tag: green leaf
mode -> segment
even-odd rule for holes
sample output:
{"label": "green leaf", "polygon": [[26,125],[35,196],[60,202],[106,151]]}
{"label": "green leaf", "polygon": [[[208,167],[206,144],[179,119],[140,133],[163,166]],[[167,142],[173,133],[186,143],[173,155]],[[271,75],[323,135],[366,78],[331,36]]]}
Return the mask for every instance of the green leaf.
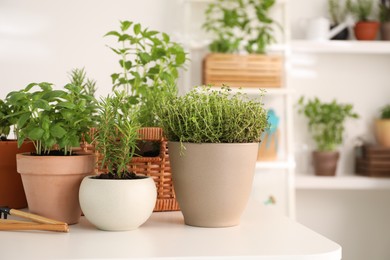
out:
{"label": "green leaf", "polygon": [[28,120],[29,118],[30,120],[31,114],[28,112],[21,114],[17,122],[18,129],[19,128],[23,128]]}
{"label": "green leaf", "polygon": [[183,52],[178,53],[176,55],[176,59],[175,59],[177,64],[180,65],[184,64],[186,59],[185,57],[186,57],[185,53]]}
{"label": "green leaf", "polygon": [[57,138],[61,138],[68,132],[65,129],[58,124],[56,124],[50,128],[50,131],[51,135]]}
{"label": "green leaf", "polygon": [[128,30],[128,29],[133,23],[134,22],[128,21],[121,21],[121,30],[124,31]]}
{"label": "green leaf", "polygon": [[170,40],[170,38],[168,34],[164,33],[162,33],[163,38],[164,42],[168,43]]}
{"label": "green leaf", "polygon": [[116,31],[111,31],[107,33],[104,35],[104,37],[109,36],[113,36],[120,37],[121,34]]}
{"label": "green leaf", "polygon": [[67,108],[69,109],[73,109],[76,105],[74,103],[68,102],[60,102],[56,105],[59,107]]}
{"label": "green leaf", "polygon": [[136,34],[134,35],[138,35],[140,33],[141,29],[141,25],[138,23],[139,24],[135,24],[133,28],[134,33]]}
{"label": "green leaf", "polygon": [[45,131],[42,128],[34,127],[28,132],[28,138],[30,138],[32,140],[40,140],[42,137]]}
{"label": "green leaf", "polygon": [[39,108],[44,110],[49,111],[51,110],[51,106],[50,106],[49,102],[43,99],[39,99],[39,100],[34,101],[33,106],[35,108]]}

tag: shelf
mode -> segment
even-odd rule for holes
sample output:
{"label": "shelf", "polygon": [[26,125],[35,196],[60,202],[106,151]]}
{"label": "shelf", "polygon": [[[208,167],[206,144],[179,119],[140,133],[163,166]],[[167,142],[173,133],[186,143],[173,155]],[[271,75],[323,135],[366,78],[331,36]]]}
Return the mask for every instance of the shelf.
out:
{"label": "shelf", "polygon": [[257,161],[256,164],[256,169],[291,169],[295,168],[295,163],[293,162],[288,161],[284,160],[285,161],[280,160],[278,161]]}
{"label": "shelf", "polygon": [[293,40],[290,44],[291,49],[293,52],[316,53],[333,53],[356,54],[390,54],[390,41],[369,41],[339,40],[317,41],[297,40]]}
{"label": "shelf", "polygon": [[327,177],[323,176],[310,176],[296,175],[295,182],[295,186],[297,190],[355,190],[390,190],[390,178],[379,178],[360,176],[355,175],[343,176],[331,176]]}

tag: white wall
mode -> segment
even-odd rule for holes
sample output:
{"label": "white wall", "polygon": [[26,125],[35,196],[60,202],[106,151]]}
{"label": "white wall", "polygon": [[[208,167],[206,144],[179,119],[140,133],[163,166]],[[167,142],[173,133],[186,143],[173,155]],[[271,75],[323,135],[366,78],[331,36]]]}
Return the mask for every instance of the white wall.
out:
{"label": "white wall", "polygon": [[85,67],[89,76],[98,81],[98,95],[105,95],[110,92],[111,88],[110,74],[118,71],[118,56],[106,47],[107,43],[112,43],[109,38],[102,38],[106,32],[119,29],[119,20],[131,20],[153,29],[163,31],[173,35],[181,25],[177,10],[179,5],[177,0],[101,0],[97,1],[91,0],[1,0],[0,8],[0,99],[4,97],[9,91],[25,87],[28,83],[46,81],[54,83],[61,88],[67,81],[67,74],[71,69]]}

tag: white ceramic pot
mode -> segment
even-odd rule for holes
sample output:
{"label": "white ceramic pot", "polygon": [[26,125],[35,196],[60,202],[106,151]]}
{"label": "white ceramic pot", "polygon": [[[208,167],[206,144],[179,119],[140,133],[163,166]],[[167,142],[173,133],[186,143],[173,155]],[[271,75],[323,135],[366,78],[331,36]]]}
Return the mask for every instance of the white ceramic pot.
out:
{"label": "white ceramic pot", "polygon": [[140,179],[124,180],[96,179],[89,176],[84,178],[80,186],[79,198],[81,208],[86,218],[99,229],[110,231],[122,231],[135,229],[142,225],[149,218],[153,211],[157,199],[156,185],[151,177]]}
{"label": "white ceramic pot", "polygon": [[240,218],[245,208],[251,192],[258,149],[258,143],[230,144],[221,143],[217,144],[204,144],[184,143],[185,150],[181,151],[181,146],[179,142],[168,142],[171,165],[173,182],[178,202],[184,217],[185,224],[193,226],[208,227],[226,227],[238,225],[240,222]]}

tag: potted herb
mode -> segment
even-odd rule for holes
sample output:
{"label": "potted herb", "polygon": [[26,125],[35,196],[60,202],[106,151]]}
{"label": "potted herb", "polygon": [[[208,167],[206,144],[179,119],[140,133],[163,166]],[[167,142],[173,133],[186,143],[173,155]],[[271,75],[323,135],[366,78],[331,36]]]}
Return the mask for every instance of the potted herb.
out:
{"label": "potted herb", "polygon": [[373,8],[374,4],[373,0],[347,0],[347,4],[349,12],[356,17],[357,22],[354,27],[354,33],[357,40],[375,40],[379,29],[379,22],[372,19],[373,13]]}
{"label": "potted herb", "polygon": [[17,154],[17,170],[21,175],[30,211],[37,214],[62,221],[71,224],[77,223],[81,214],[78,198],[78,189],[83,177],[94,172],[95,155],[91,154],[78,155],[73,153],[73,147],[79,147],[82,138],[88,139],[90,128],[94,126],[94,115],[96,108],[96,103],[94,97],[94,86],[92,81],[85,82],[85,70],[73,70],[71,74],[71,83],[66,85],[60,90],[54,90],[52,84],[47,82],[37,83],[32,83],[23,89],[9,93],[6,100],[10,104],[12,111],[11,118],[16,121],[16,130],[19,146],[26,140],[32,141],[35,149],[34,153]]}
{"label": "potted herb", "polygon": [[6,205],[11,208],[23,208],[27,207],[27,202],[20,175],[16,172],[16,155],[17,153],[33,151],[34,147],[31,142],[24,142],[22,146],[18,149],[17,140],[15,139],[9,139],[8,137],[10,133],[11,127],[15,124],[11,118],[9,117],[12,111],[6,100],[0,100],[0,170],[0,205]]}
{"label": "potted herb", "polygon": [[390,41],[390,0],[381,0],[381,1],[379,5],[379,18],[381,23],[380,26],[381,32],[381,36],[382,40]]}
{"label": "potted herb", "polygon": [[[346,2],[345,1],[335,0],[328,0],[328,10],[331,20],[331,29],[332,29],[345,22],[348,11]],[[347,27],[330,39],[335,40],[344,40],[348,39],[349,35],[349,28]]]}
{"label": "potted herb", "polygon": [[258,147],[262,133],[268,125],[266,112],[261,101],[250,99],[244,94],[240,93],[232,94],[229,88],[225,87],[220,90],[212,90],[208,87],[199,87],[192,90],[183,96],[170,98],[164,101],[157,112],[158,117],[167,136],[174,184],[179,205],[184,216],[184,220],[187,225],[207,227],[222,227],[238,225],[251,191],[252,182],[257,157]]}
{"label": "potted herb", "polygon": [[381,109],[379,118],[375,120],[375,136],[378,144],[385,147],[390,147],[390,104],[385,106]]}
{"label": "potted herb", "polygon": [[261,1],[247,0],[218,0],[210,3],[205,12],[205,21],[203,25],[204,30],[211,35],[212,41],[209,46],[211,53],[205,57],[203,71],[203,83],[218,86],[226,84],[232,87],[280,87],[281,83],[281,75],[282,61],[280,56],[276,55],[265,55],[270,44],[275,42],[274,27],[280,25],[270,16],[270,12],[275,3],[275,0],[265,0]]}
{"label": "potted herb", "polygon": [[334,176],[336,172],[339,153],[336,148],[343,143],[344,125],[348,118],[358,118],[359,116],[353,110],[353,106],[350,104],[343,104],[339,103],[335,100],[329,103],[323,102],[316,98],[306,100],[302,96],[298,102],[299,109],[298,112],[304,115],[308,120],[308,128],[316,145],[316,149],[313,153],[313,160],[316,175]]}
{"label": "potted herb", "polygon": [[115,91],[114,95],[103,98],[99,104],[99,113],[97,121],[97,130],[94,141],[96,151],[102,155],[98,176],[89,176],[84,178],[80,187],[80,203],[84,214],[87,219],[98,228],[102,230],[114,231],[123,230],[131,230],[135,229],[144,223],[149,217],[153,211],[156,201],[156,187],[152,177],[139,176],[129,171],[129,165],[135,152],[138,138],[138,131],[140,127],[138,106],[133,106],[129,100],[129,96],[124,91]]}

